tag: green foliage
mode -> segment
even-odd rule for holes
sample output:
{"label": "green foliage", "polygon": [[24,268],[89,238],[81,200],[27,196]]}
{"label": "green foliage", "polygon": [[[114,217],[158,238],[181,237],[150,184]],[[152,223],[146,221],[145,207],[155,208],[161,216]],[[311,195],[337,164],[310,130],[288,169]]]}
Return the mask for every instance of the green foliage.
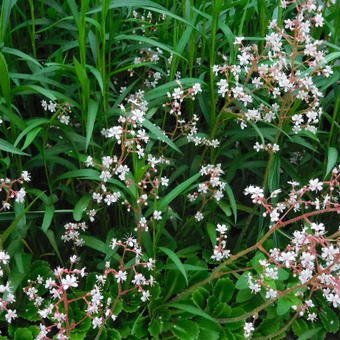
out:
{"label": "green foliage", "polygon": [[[113,308],[118,320],[107,319],[103,327],[93,328],[92,319],[86,317],[84,300],[78,301],[67,311],[79,324],[70,334],[71,340],[170,339],[195,340],[244,339],[244,323],[256,316],[256,337],[284,338],[294,334],[299,340],[322,339],[329,333],[339,333],[339,317],[321,294],[311,296],[318,319],[311,325],[306,316],[294,320],[288,329],[283,329],[295,315],[294,306],[302,306],[304,301],[293,292],[279,297],[267,306],[264,288],[255,296],[249,287],[249,273],[262,275],[265,269],[258,264],[269,256],[258,248],[216,270],[216,262],[210,257],[218,243],[217,224],[228,224],[227,247],[233,255],[257,243],[268,231],[271,224],[262,207],[255,207],[242,193],[249,184],[262,185],[265,193],[281,188],[284,194],[290,189],[288,181],[293,180],[305,185],[311,178],[330,179],[332,170],[339,161],[340,123],[339,68],[340,3],[323,9],[326,24],[312,31],[316,39],[325,40],[326,60],[333,68],[331,77],[316,77],[315,82],[323,92],[319,131],[315,135],[307,130],[296,135],[283,119],[280,123],[250,122],[245,130],[239,127],[240,114],[247,106],[218,96],[217,78],[212,66],[237,62],[236,36],[245,36],[245,45],[256,43],[260,52],[265,50],[265,36],[269,22],[274,18],[281,24],[292,15],[294,4],[287,9],[280,8],[278,1],[166,0],[146,0],[26,1],[2,0],[0,17],[0,178],[18,178],[24,169],[30,172],[32,181],[24,184],[27,203],[13,203],[10,211],[0,210],[0,248],[11,256],[10,264],[4,266],[4,272],[17,296],[15,307],[19,317],[9,326],[1,312],[1,330],[6,329],[0,339],[31,340],[38,336],[41,319],[36,307],[23,292],[29,280],[53,277],[54,268],[68,266],[70,255],[75,254],[80,258],[76,268],[86,267],[89,276],[76,288],[83,293],[92,289],[107,262],[116,269],[121,267],[122,254],[110,246],[112,238],[126,240],[127,235],[136,234],[143,251],[141,263],[156,256],[156,268],[151,271],[157,283],[150,288],[150,300],[141,302],[141,293],[136,289],[117,300]],[[105,138],[102,131],[118,124],[122,103],[128,116],[132,109],[128,97],[142,90],[149,106],[141,126],[149,137],[144,156],[137,157],[135,145],[128,156],[119,153],[125,146],[113,138]],[[222,142],[216,148],[190,143],[170,112],[168,95],[179,86],[184,91],[199,83],[203,90],[194,101],[184,98],[180,116],[187,121],[198,115],[198,137]],[[221,164],[224,197],[217,201],[200,195],[195,202],[188,197],[207,177],[201,175],[200,168],[209,164]],[[104,157],[117,155],[120,162],[129,164],[128,185],[117,177],[109,179],[102,190],[100,165]],[[286,247],[293,231],[309,223],[307,218],[273,233],[262,246],[266,249]],[[62,240],[65,223],[86,221],[89,227],[81,236],[85,247],[77,249]],[[299,283],[288,268],[278,268],[278,280],[264,279],[268,287],[282,291]],[[146,179],[153,170],[147,155],[168,159],[169,165],[160,164],[157,175],[169,178],[169,185],[161,185],[151,177]],[[122,195],[119,202],[98,207],[92,194],[101,190],[111,191]],[[329,235],[338,232],[338,219],[332,214],[323,214],[316,222],[325,224]],[[253,146],[256,141],[278,143],[281,151],[274,153],[255,153]],[[301,99],[294,98],[285,115],[291,116],[306,109]],[[115,299],[118,289],[116,280],[112,276],[103,295]],[[272,104],[268,96],[254,93],[254,103],[267,107]],[[53,101],[61,106],[55,111],[43,110],[41,100]],[[142,181],[153,189],[146,206],[140,203],[145,192]],[[148,220],[148,230],[135,232],[142,216]],[[146,85],[157,71],[161,79],[152,87]],[[87,156],[93,156],[94,168],[85,168]],[[225,76],[230,84],[237,84],[236,76]],[[152,218],[155,210],[162,212],[162,220]],[[97,210],[94,222],[89,219],[91,209]],[[205,218],[199,222],[195,216],[201,210]],[[131,273],[125,283],[130,284],[134,278]],[[48,290],[41,286],[39,293],[45,294]],[[311,69],[306,67],[303,72],[309,76]],[[65,117],[69,115],[70,123],[65,125]]]}

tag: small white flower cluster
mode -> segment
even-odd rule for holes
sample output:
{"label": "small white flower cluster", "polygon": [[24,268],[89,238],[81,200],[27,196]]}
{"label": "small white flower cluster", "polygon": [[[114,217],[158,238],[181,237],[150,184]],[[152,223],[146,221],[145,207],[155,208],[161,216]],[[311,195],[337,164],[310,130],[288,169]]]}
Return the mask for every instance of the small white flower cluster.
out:
{"label": "small white flower cluster", "polygon": [[[324,209],[328,207],[339,207],[338,199],[340,178],[340,166],[333,169],[332,174],[332,178],[328,181],[321,182],[318,178],[309,180],[308,185],[302,186],[299,190],[297,186],[301,185],[297,182],[293,181],[288,182],[292,187],[292,188],[288,195],[290,197],[284,201],[280,202],[274,204],[270,203],[270,199],[275,198],[281,193],[281,189],[276,190],[267,198],[265,198],[263,189],[257,186],[249,185],[244,191],[244,195],[250,195],[253,203],[261,205],[265,208],[264,216],[270,216],[271,222],[276,223],[283,217],[282,212],[292,210],[296,212],[302,209],[313,209],[317,210]],[[313,200],[304,197],[310,192],[321,195]],[[324,187],[328,187],[328,191],[326,193],[322,192]],[[286,212],[284,216],[288,213]]]}
{"label": "small white flower cluster", "polygon": [[[337,233],[326,237],[326,227],[324,223],[311,221],[310,217],[327,212],[340,213],[339,193],[340,181],[340,166],[333,168],[331,179],[323,182],[318,179],[311,179],[308,184],[298,189],[299,183],[293,181],[288,183],[293,187],[286,200],[278,203],[271,203],[270,199],[275,198],[281,193],[280,189],[274,191],[269,197],[265,199],[263,189],[255,186],[246,187],[245,194],[250,195],[253,202],[264,207],[266,211],[264,215],[269,215],[272,223],[272,232],[286,225],[291,225],[301,221],[306,222],[301,230],[295,230],[288,245],[282,250],[275,248],[266,250],[260,241],[257,247],[267,258],[258,261],[256,277],[249,271],[247,279],[248,286],[252,293],[262,293],[266,299],[277,299],[282,296],[294,293],[302,302],[292,307],[298,311],[300,316],[306,315],[306,320],[315,321],[318,317],[316,309],[312,300],[313,294],[317,291],[321,291],[326,301],[336,309],[340,304],[339,286],[340,252]],[[280,267],[298,279],[298,283],[294,286],[289,285],[283,286],[278,290],[274,282],[278,280]],[[245,336],[250,337],[253,330],[249,324],[249,331],[245,329]],[[289,213],[300,211],[300,216],[289,217]],[[311,194],[320,195],[313,199]]]}
{"label": "small white flower cluster", "polygon": [[221,261],[230,257],[230,250],[226,249],[226,244],[227,236],[226,234],[228,229],[226,225],[224,224],[217,224],[216,231],[220,234],[217,238],[217,243],[215,247],[214,248],[213,254],[211,258],[217,261]]}
{"label": "small white flower cluster", "polygon": [[[145,119],[145,115],[148,109],[148,103],[144,100],[144,91],[138,91],[138,92],[128,97],[127,102],[130,106],[129,111],[125,106],[121,105],[120,107],[123,114],[119,117],[118,121],[120,124],[107,129],[103,129],[102,133],[106,138],[115,140],[121,146],[121,157],[117,158],[114,160],[116,164],[112,170],[117,175],[121,175],[120,179],[125,180],[126,171],[117,169],[122,166],[122,162],[126,153],[128,152],[137,154],[139,158],[143,158],[145,155],[144,145],[149,141],[149,137],[142,125]],[[108,169],[112,164],[106,164]]]}
{"label": "small white flower cluster", "polygon": [[57,113],[58,120],[63,124],[68,125],[72,124],[71,123],[71,119],[70,114],[72,112],[71,107],[71,105],[67,103],[61,104],[56,103],[50,100],[49,102],[42,100],[41,103],[42,106],[45,111],[48,111],[52,113]]}
{"label": "small white flower cluster", "polygon": [[198,116],[194,114],[192,120],[190,121],[190,125],[189,132],[187,135],[187,139],[188,141],[194,143],[196,147],[197,146],[202,145],[211,147],[216,148],[220,145],[220,142],[216,139],[207,139],[209,138],[199,136],[197,133],[198,132],[197,123],[199,120]]}
{"label": "small white flower cluster", "polygon": [[145,302],[149,299],[150,295],[150,291],[146,288],[153,286],[156,281],[151,274],[148,279],[141,272],[137,270],[138,267],[145,268],[150,271],[154,269],[155,265],[155,259],[149,258],[147,262],[141,262],[142,254],[142,250],[139,245],[137,240],[131,236],[130,236],[123,242],[114,238],[111,242],[111,248],[114,249],[117,247],[123,247],[123,257],[120,263],[124,263],[124,256],[128,255],[129,253],[134,255],[134,265],[127,267],[121,264],[119,270],[112,269],[110,268],[105,271],[103,280],[105,281],[107,277],[110,273],[114,275],[118,283],[122,283],[127,280],[128,272],[129,270],[133,272],[134,278],[131,282],[133,283],[134,287],[129,289],[128,291],[136,290],[143,295],[141,295],[141,301]]}
{"label": "small white flower cluster", "polygon": [[160,72],[156,71],[157,72],[150,70],[148,73],[148,75],[144,82],[145,85],[150,88],[155,88],[158,84],[161,78],[162,78],[162,74]]}
{"label": "small white flower cluster", "polygon": [[[213,199],[219,202],[224,196],[223,190],[224,192],[225,183],[221,180],[221,176],[222,176],[224,172],[221,167],[221,164],[214,165],[210,164],[202,166],[200,172],[201,176],[209,176],[208,180],[198,184],[198,188],[195,192],[188,194],[188,198],[190,202],[195,202],[200,196],[202,199],[202,208],[206,204],[208,200]],[[198,211],[195,216],[196,221],[201,221],[204,217],[201,211]]]}
{"label": "small white flower cluster", "polygon": [[255,330],[254,325],[252,322],[245,322],[244,327],[244,337],[247,338],[251,338],[253,331]]}
{"label": "small white flower cluster", "polygon": [[266,144],[261,144],[257,142],[256,142],[254,146],[253,147],[257,152],[262,151],[266,151],[274,153],[278,152],[280,149],[279,145],[275,143],[273,144],[270,143]]}
{"label": "small white flower cluster", "polygon": [[0,212],[8,210],[11,208],[11,199],[18,203],[23,203],[25,199],[26,194],[26,190],[22,187],[17,190],[13,188],[18,184],[21,185],[25,182],[30,182],[31,178],[28,171],[22,171],[21,175],[19,178],[12,180],[8,178],[0,178],[0,193],[3,192],[5,196],[2,201],[0,208]]}
{"label": "small white flower cluster", "polygon": [[10,257],[8,253],[0,249],[0,278],[1,282],[0,287],[0,313],[5,312],[5,319],[9,324],[13,320],[17,318],[17,313],[15,309],[11,309],[9,305],[15,302],[16,300],[10,285],[10,282],[5,280],[4,279],[5,274],[2,268],[4,266],[8,266],[10,261]]}
{"label": "small white flower cluster", "polygon": [[[132,14],[134,19],[136,20],[139,25],[138,29],[141,29],[143,33],[146,33],[147,28],[148,29],[152,32],[158,31],[157,30],[158,26],[159,26],[160,22],[164,21],[166,17],[167,16],[163,13],[157,16],[153,12],[149,11],[144,11],[140,14],[137,10],[133,10]],[[137,30],[135,29],[134,28],[133,33],[133,34],[137,34]]]}
{"label": "small white flower cluster", "polygon": [[80,234],[81,231],[84,232],[87,230],[87,226],[85,222],[79,223],[71,223],[71,222],[64,225],[65,231],[65,232],[61,237],[61,238],[65,243],[68,242],[72,242],[76,247],[80,247],[84,245],[85,243]]}
{"label": "small white flower cluster", "polygon": [[317,315],[313,310],[316,310],[314,302],[310,299],[308,299],[301,305],[294,305],[293,304],[292,309],[299,312],[299,316],[301,317],[304,316],[305,313],[307,313],[307,320],[312,322],[316,321],[318,317]]}
{"label": "small white flower cluster", "polygon": [[[85,267],[78,269],[72,269],[73,264],[78,261],[78,257],[74,255],[70,257],[71,266],[69,269],[59,267],[54,270],[52,277],[44,278],[39,275],[35,281],[29,280],[28,286],[24,288],[24,292],[33,303],[36,308],[41,319],[45,319],[48,326],[40,324],[40,332],[36,339],[41,340],[46,339],[49,333],[53,332],[58,340],[69,340],[67,334],[74,329],[87,319],[91,320],[93,330],[99,328],[106,323],[109,319],[116,320],[115,307],[124,295],[137,291],[141,294],[140,300],[145,303],[150,297],[150,292],[147,288],[152,287],[156,282],[151,274],[147,279],[143,273],[143,269],[150,271],[154,269],[155,264],[155,260],[151,258],[144,262],[140,262],[143,256],[142,251],[136,239],[130,236],[123,242],[112,238],[111,246],[113,250],[117,247],[122,247],[123,249],[118,269],[110,268],[110,262],[106,262],[106,267],[101,275],[96,275],[96,281],[88,291],[84,292],[82,281],[87,274]],[[77,301],[84,301],[86,304],[85,315],[79,320],[74,320],[69,313],[69,305]],[[114,299],[111,291],[112,280],[109,280],[109,276],[113,276],[117,285],[118,292]],[[11,314],[6,319],[12,320],[16,316],[11,309],[7,311]],[[8,258],[0,253],[0,262],[2,257],[7,264]],[[132,273],[134,278],[128,282],[128,277]],[[133,259],[128,255],[133,254]]]}
{"label": "small white flower cluster", "polygon": [[174,138],[178,132],[182,135],[186,136],[188,141],[193,143],[197,146],[202,145],[216,148],[221,143],[216,139],[211,140],[198,134],[198,129],[197,125],[199,120],[199,118],[195,113],[190,121],[186,121],[183,117],[182,112],[182,105],[185,99],[187,98],[195,100],[197,94],[202,92],[201,83],[196,83],[191,87],[184,90],[181,83],[178,79],[177,82],[178,86],[171,92],[166,95],[172,100],[162,105],[165,107],[170,107],[170,114],[175,117],[176,121],[176,125],[175,130],[170,134]]}
{"label": "small white flower cluster", "polygon": [[93,209],[91,209],[86,212],[86,213],[89,218],[90,222],[94,222],[95,221],[95,217],[97,213],[97,210]]}
{"label": "small white flower cluster", "polygon": [[[268,257],[268,260],[260,260],[259,265],[263,268],[263,272],[255,280],[249,272],[248,277],[248,285],[253,293],[259,293],[264,286],[266,293],[265,297],[269,299],[277,298],[293,290],[289,288],[280,292],[274,289],[269,285],[268,281],[277,280],[279,276],[278,271],[279,268],[285,268],[290,270],[294,277],[298,277],[300,284],[296,289],[303,286],[307,288],[305,293],[299,292],[296,294],[306,294],[311,291],[322,290],[325,299],[336,308],[340,305],[340,297],[338,294],[338,285],[337,280],[340,267],[340,249],[337,245],[337,240],[325,237],[325,228],[324,224],[311,222],[309,228],[305,227],[300,231],[295,231],[292,239],[284,251],[273,247],[268,252],[262,249]],[[304,308],[302,308],[300,313],[301,317],[304,313]]]}
{"label": "small white flower cluster", "polygon": [[[315,76],[329,77],[333,72],[325,57],[326,53],[321,48],[323,41],[313,39],[311,32],[313,27],[320,27],[324,25],[324,20],[322,14],[322,7],[316,5],[315,1],[309,0],[299,1],[293,0],[288,2],[295,5],[294,18],[284,20],[284,28],[280,27],[275,20],[271,21],[268,28],[269,32],[265,37],[266,43],[264,53],[260,55],[257,45],[243,45],[244,37],[237,37],[234,44],[239,46],[239,52],[237,56],[238,62],[233,65],[227,65],[227,57],[224,56],[225,65],[216,65],[212,68],[216,76],[225,75],[217,82],[218,92],[222,98],[227,98],[228,104],[237,106],[240,123],[242,129],[246,127],[248,122],[265,122],[270,123],[276,120],[291,120],[294,132],[297,133],[304,129],[315,133],[322,113],[320,102],[322,95],[315,82]],[[297,98],[302,101],[305,108],[292,116],[287,115],[288,110]],[[265,95],[271,99],[268,104],[253,105],[255,95],[260,96]]]}
{"label": "small white flower cluster", "polygon": [[[153,49],[149,48],[143,48],[139,50],[140,55],[139,57],[135,57],[133,63],[137,65],[139,64],[146,63],[155,63],[159,61],[161,56],[164,52],[159,48],[157,47],[155,52]],[[135,70],[132,68],[128,70],[131,78],[135,73]]]}

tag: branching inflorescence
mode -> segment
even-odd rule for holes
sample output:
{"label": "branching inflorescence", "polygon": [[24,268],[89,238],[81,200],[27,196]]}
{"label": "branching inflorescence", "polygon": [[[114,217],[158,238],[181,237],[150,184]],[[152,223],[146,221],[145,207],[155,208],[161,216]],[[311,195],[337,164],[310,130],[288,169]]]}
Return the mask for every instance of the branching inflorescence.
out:
{"label": "branching inflorescence", "polygon": [[[323,41],[314,39],[311,34],[312,28],[323,26],[322,5],[318,6],[316,1],[293,1],[282,1],[284,7],[291,4],[295,4],[296,15],[284,20],[284,27],[280,27],[275,19],[270,22],[265,40],[265,50],[260,51],[258,45],[246,45],[244,37],[237,37],[234,44],[239,47],[236,64],[228,64],[226,56],[224,65],[214,65],[215,75],[222,78],[217,82],[219,96],[225,99],[224,110],[233,112],[238,118],[242,130],[249,124],[261,122],[275,124],[282,128],[284,123],[290,121],[294,134],[306,129],[315,134],[322,112],[320,101],[322,93],[319,89],[316,81],[319,76],[329,77],[333,72],[327,61],[325,50],[322,49]],[[256,144],[254,148],[258,151],[262,150],[277,151],[278,145],[271,146]],[[300,101],[300,108],[296,113],[293,107],[296,101]]]}
{"label": "branching inflorescence", "polygon": [[[52,277],[44,278],[40,275],[35,281],[28,281],[29,285],[23,289],[31,302],[32,301],[44,323],[40,324],[40,332],[36,339],[41,340],[53,339],[48,334],[55,334],[58,340],[69,340],[70,333],[82,324],[86,319],[90,319],[94,329],[103,327],[110,319],[114,322],[117,317],[116,310],[124,295],[135,292],[141,293],[140,298],[142,302],[146,302],[150,296],[149,287],[153,286],[155,281],[152,275],[146,278],[144,271],[152,271],[156,262],[151,258],[144,262],[142,261],[143,255],[137,240],[132,237],[128,237],[123,241],[112,238],[111,249],[122,253],[119,265],[115,268],[111,267],[110,261],[108,261],[102,274],[96,275],[96,279],[91,289],[89,288],[84,292],[82,288],[85,284],[84,280],[87,275],[86,267],[75,268],[80,259],[77,255],[70,256],[70,268],[57,267],[54,271]],[[79,230],[86,230],[86,224],[67,223],[65,227],[64,242],[73,241],[75,246],[82,246],[83,244]],[[73,304],[81,304],[83,311],[82,316],[77,320],[71,317],[70,311]]]}

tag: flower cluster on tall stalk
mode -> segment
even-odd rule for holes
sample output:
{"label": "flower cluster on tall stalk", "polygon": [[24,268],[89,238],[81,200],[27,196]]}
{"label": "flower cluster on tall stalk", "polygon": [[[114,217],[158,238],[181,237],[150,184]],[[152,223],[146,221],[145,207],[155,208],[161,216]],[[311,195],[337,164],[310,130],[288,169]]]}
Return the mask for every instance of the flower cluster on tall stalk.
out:
{"label": "flower cluster on tall stalk", "polygon": [[[265,123],[274,124],[280,128],[290,123],[293,132],[298,133],[304,130],[316,133],[322,112],[320,101],[323,95],[315,81],[321,77],[329,77],[333,72],[331,66],[327,64],[326,53],[324,41],[312,38],[312,27],[321,27],[325,24],[322,12],[324,7],[315,0],[299,1],[291,1],[282,1],[282,7],[293,6],[295,10],[290,11],[290,15],[285,20],[282,27],[275,19],[270,22],[266,36],[264,49],[260,50],[258,44],[248,44],[244,37],[237,37],[234,44],[238,47],[237,62],[228,64],[228,58],[224,55],[224,65],[214,65],[213,70],[219,79],[217,83],[218,93],[225,101],[222,111],[232,112],[237,118],[243,130],[249,124]],[[278,151],[278,145],[274,144],[275,148],[269,144],[257,144],[253,147],[258,150]]]}
{"label": "flower cluster on tall stalk", "polygon": [[[55,337],[59,340],[68,340],[72,331],[76,329],[89,318],[93,329],[98,329],[98,339],[106,323],[115,321],[120,311],[119,306],[125,295],[137,292],[140,296],[141,302],[146,302],[150,296],[149,288],[155,284],[155,280],[152,275],[146,276],[145,272],[153,270],[155,265],[155,260],[151,258],[146,259],[142,252],[137,240],[132,237],[127,237],[123,242],[113,238],[110,245],[111,249],[121,254],[120,261],[117,267],[113,267],[109,261],[106,262],[104,272],[96,275],[96,279],[91,288],[88,283],[84,292],[85,279],[88,274],[86,267],[76,268],[80,258],[75,254],[69,257],[69,267],[57,267],[53,272],[52,276],[44,277],[39,275],[35,280],[29,280],[24,292],[37,310],[37,314],[41,317],[40,331],[35,340],[47,340]],[[86,223],[67,223],[65,227],[65,233],[62,238],[65,242],[73,241],[74,249],[84,244],[79,230],[86,230]],[[83,311],[81,317],[76,321],[71,311],[76,303]],[[6,316],[10,320],[17,316],[8,308]],[[9,301],[4,303],[4,309]]]}

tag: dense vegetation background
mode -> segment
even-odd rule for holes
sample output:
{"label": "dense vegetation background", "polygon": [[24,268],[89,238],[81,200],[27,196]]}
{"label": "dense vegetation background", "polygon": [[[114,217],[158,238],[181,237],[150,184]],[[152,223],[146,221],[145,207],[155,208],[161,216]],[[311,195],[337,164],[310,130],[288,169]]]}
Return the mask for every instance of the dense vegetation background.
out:
{"label": "dense vegetation background", "polygon": [[[312,178],[330,182],[332,170],[338,162],[340,96],[339,77],[340,2],[311,1],[322,6],[324,25],[312,28],[312,37],[323,41],[326,62],[334,71],[328,76],[317,76],[314,83],[322,93],[320,100],[322,114],[317,123],[317,133],[303,130],[296,134],[285,120],[265,122],[250,119],[245,129],[240,127],[241,111],[247,105],[231,103],[223,95],[223,85],[214,65],[237,64],[240,45],[235,43],[236,37],[245,37],[244,46],[256,45],[258,54],[266,53],[268,24],[274,19],[283,27],[287,18],[295,17],[295,0],[284,9],[280,1],[250,0],[185,0],[181,1],[161,0],[66,0],[2,0],[0,22],[0,176],[13,180],[11,189],[2,184],[2,200],[12,203],[0,212],[0,242],[4,275],[16,297],[16,317],[6,317],[6,303],[0,316],[3,339],[49,339],[58,333],[55,326],[46,337],[42,336],[42,317],[22,289],[39,275],[47,279],[57,267],[70,268],[69,257],[78,256],[76,268],[86,267],[87,276],[70,292],[69,299],[75,299],[94,288],[97,276],[110,266],[117,269],[101,291],[106,300],[125,291],[119,283],[132,284],[133,273],[119,279],[115,276],[122,265],[122,252],[111,246],[113,238],[123,240],[122,248],[142,249],[144,263],[156,258],[156,266],[151,272],[156,281],[150,288],[150,298],[138,288],[123,294],[112,310],[117,319],[112,318],[104,325],[97,314],[87,318],[87,302],[82,298],[66,311],[62,302],[60,311],[69,315],[68,322],[78,324],[57,339],[244,339],[247,334],[244,321],[254,321],[256,339],[283,339],[291,336],[300,339],[324,339],[328,334],[337,332],[339,321],[335,310],[318,291],[314,294],[312,311],[319,315],[315,321],[295,317],[292,305],[304,305],[305,300],[292,295],[268,304],[264,293],[252,295],[246,275],[265,257],[259,249],[229,264],[217,267],[216,260],[211,258],[216,242],[223,242],[224,228],[215,230],[217,225],[228,225],[227,249],[236,254],[256,244],[267,232],[271,222],[264,214],[266,207],[255,205],[244,193],[245,188],[255,184],[262,187],[266,196],[279,188],[288,197],[291,179],[306,186]],[[135,144],[127,151],[118,142],[117,131],[105,130],[119,125],[119,117],[138,108],[144,119],[134,121],[136,133],[142,128],[149,139],[140,155]],[[217,180],[224,182],[222,199],[211,199],[210,194],[216,194],[212,181],[207,184],[207,195],[192,203],[203,174],[202,167],[213,163]],[[311,221],[305,218],[272,233],[263,247],[284,249],[291,240],[293,232]],[[124,159],[129,168],[126,177],[118,178],[119,171],[103,182],[101,159],[106,156]],[[315,222],[325,224],[328,235],[335,235],[339,227],[339,214],[330,213],[319,216]],[[276,289],[283,290],[296,285],[295,276],[287,269],[281,268]],[[304,109],[303,100],[293,96],[286,115],[291,116]],[[258,152],[254,148],[255,142],[280,145],[277,153],[269,146]],[[93,192],[117,192],[117,197],[94,199]],[[272,105],[264,92],[253,99],[259,104]],[[171,116],[170,109],[177,110],[171,102],[177,101],[181,104],[181,115]],[[334,208],[338,199],[338,183],[334,184]],[[33,296],[46,294],[45,282]],[[43,323],[47,327],[56,322],[48,311],[50,316]],[[77,234],[65,239],[65,226]],[[24,201],[17,197],[20,187],[25,187]],[[335,250],[335,277],[338,277],[338,256]],[[304,73],[304,56],[296,62]],[[193,130],[197,145],[187,138]],[[79,237],[83,246],[69,245]],[[6,300],[6,289],[2,289],[1,302]],[[307,194],[309,200],[315,203],[311,189]],[[126,258],[127,266],[135,266],[133,260]],[[110,304],[102,301],[103,314]],[[229,75],[231,87],[238,79]],[[86,222],[87,229],[75,223]],[[186,120],[186,125],[181,124],[179,116]],[[13,189],[13,197],[5,196]],[[231,274],[220,275],[221,270]]]}

